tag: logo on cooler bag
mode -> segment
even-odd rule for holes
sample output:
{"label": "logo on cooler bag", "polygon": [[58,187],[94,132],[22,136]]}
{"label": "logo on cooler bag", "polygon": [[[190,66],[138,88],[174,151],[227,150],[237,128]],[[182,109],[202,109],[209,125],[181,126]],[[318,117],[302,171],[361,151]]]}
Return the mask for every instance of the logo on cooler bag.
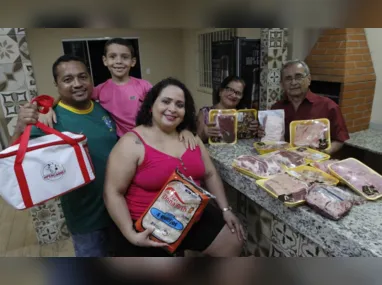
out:
{"label": "logo on cooler bag", "polygon": [[42,172],[42,176],[44,180],[50,181],[54,181],[59,179],[63,177],[63,176],[66,172],[64,168],[61,164],[54,162],[48,162],[48,163],[44,165],[41,172]]}

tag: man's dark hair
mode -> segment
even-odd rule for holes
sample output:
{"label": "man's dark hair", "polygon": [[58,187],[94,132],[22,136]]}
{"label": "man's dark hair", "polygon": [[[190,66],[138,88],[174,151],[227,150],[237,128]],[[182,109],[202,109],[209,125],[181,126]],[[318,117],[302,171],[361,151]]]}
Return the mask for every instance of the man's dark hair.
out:
{"label": "man's dark hair", "polygon": [[[220,91],[221,91],[227,87],[229,83],[234,82],[240,82],[243,86],[243,95],[246,86],[245,81],[240,77],[234,75],[230,75],[223,80],[218,89],[216,89],[213,95],[214,101],[219,102],[220,100],[220,96],[219,98]],[[243,106],[243,101],[244,97],[243,97],[238,104],[236,108],[240,110]]]}
{"label": "man's dark hair", "polygon": [[135,50],[132,44],[129,40],[121,38],[114,38],[109,40],[105,43],[104,50],[104,56],[106,56],[107,55],[108,47],[113,44],[116,44],[126,46],[130,51],[132,58],[136,57],[135,56]]}
{"label": "man's dark hair", "polygon": [[87,66],[85,62],[82,58],[72,55],[68,54],[60,56],[53,64],[52,69],[52,71],[54,80],[57,84],[57,76],[58,78],[57,69],[58,65],[62,63],[73,61],[80,62],[85,66],[87,71],[89,72]]}
{"label": "man's dark hair", "polygon": [[171,77],[163,80],[153,86],[146,96],[144,100],[136,118],[136,126],[142,125],[147,126],[152,126],[152,114],[151,109],[163,89],[169,86],[175,86],[179,87],[183,91],[185,99],[185,113],[184,118],[180,125],[177,127],[177,131],[180,132],[186,129],[190,131],[195,134],[197,126],[196,123],[196,114],[194,101],[191,93],[183,83],[176,79]]}

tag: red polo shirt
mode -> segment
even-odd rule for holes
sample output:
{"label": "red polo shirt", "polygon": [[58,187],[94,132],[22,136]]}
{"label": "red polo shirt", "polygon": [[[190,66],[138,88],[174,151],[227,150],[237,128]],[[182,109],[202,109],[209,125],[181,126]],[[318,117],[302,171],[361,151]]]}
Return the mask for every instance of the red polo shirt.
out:
{"label": "red polo shirt", "polygon": [[297,111],[295,111],[292,103],[287,98],[276,103],[272,107],[272,109],[284,109],[285,115],[285,140],[289,141],[290,137],[289,130],[289,125],[292,121],[299,120],[306,120],[326,118],[330,121],[331,137],[331,141],[336,141],[343,142],[349,139],[349,134],[339,106],[329,98],[317,95],[313,93],[309,90],[305,98],[299,107]]}

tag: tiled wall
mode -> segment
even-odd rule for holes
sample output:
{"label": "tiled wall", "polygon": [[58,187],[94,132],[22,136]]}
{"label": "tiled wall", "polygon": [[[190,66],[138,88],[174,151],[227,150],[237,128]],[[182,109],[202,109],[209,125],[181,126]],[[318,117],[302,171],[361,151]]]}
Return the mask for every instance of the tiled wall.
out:
{"label": "tiled wall", "polygon": [[[17,115],[20,105],[23,105],[38,94],[30,56],[24,28],[0,28],[0,125],[0,137],[3,147],[8,145],[9,139],[13,134],[17,119]],[[30,210],[37,237],[40,244],[52,243],[58,240],[68,238],[69,234],[66,225],[61,206],[58,200],[52,200],[41,206],[35,207]]]}
{"label": "tiled wall", "polygon": [[280,70],[283,63],[287,60],[288,50],[288,28],[268,28],[266,29],[261,29],[261,63],[260,86],[260,110],[270,109],[271,106],[281,98],[282,91],[280,85]]}
{"label": "tiled wall", "polygon": [[270,213],[224,182],[228,200],[238,215],[248,234],[246,243],[242,253],[243,256],[270,257],[325,257],[327,255],[320,247],[292,229],[287,225],[276,218]]}
{"label": "tiled wall", "polygon": [[[37,90],[34,76],[24,29],[22,28],[0,28],[0,106],[0,125],[2,133],[2,140],[6,140],[13,135],[14,128],[17,120],[17,113],[20,105],[23,105],[33,97],[37,95]],[[2,143],[6,145],[9,142],[8,141]]]}

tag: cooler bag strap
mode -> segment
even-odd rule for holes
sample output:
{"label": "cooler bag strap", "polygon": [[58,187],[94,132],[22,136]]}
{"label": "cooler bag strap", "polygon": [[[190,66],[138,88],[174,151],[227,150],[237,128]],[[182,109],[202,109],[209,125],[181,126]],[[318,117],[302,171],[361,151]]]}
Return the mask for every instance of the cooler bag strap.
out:
{"label": "cooler bag strap", "polygon": [[[25,129],[21,137],[20,144],[17,152],[14,166],[15,174],[19,184],[22,197],[26,208],[32,207],[33,203],[30,195],[30,191],[28,185],[22,165],[27,149],[31,131],[32,125],[28,125]],[[80,147],[77,141],[68,136],[67,136],[62,133],[39,122],[34,125],[39,128],[44,132],[48,134],[53,134],[59,137],[68,144],[74,148],[80,167],[85,183],[87,183],[91,181],[86,165],[85,160]]]}

